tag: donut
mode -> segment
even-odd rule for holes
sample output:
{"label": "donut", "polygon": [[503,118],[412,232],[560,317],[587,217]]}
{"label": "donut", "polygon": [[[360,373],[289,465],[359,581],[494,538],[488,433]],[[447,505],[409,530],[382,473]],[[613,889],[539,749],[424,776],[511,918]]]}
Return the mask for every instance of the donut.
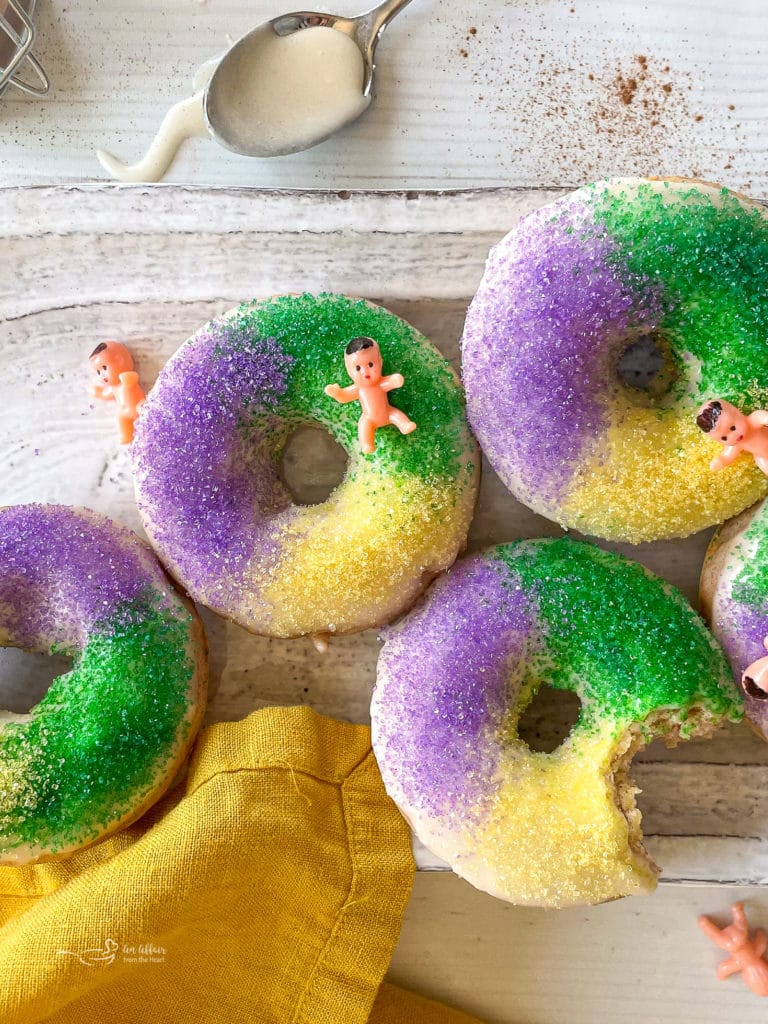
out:
{"label": "donut", "polygon": [[754,673],[746,670],[765,656],[764,640],[768,635],[768,501],[763,501],[722,526],[716,533],[707,549],[700,580],[700,602],[704,616],[725,651],[737,683],[745,681],[743,696],[747,720],[759,734],[768,740],[768,694],[749,682]]}
{"label": "donut", "polygon": [[[148,535],[163,563],[194,599],[255,633],[276,637],[349,633],[388,621],[411,604],[431,579],[449,566],[464,545],[476,498],[480,460],[466,420],[462,386],[446,359],[415,329],[383,308],[342,295],[303,295],[246,303],[203,326],[166,364],[143,406],[132,450],[138,508]],[[391,398],[416,431],[405,434],[394,426],[376,430],[374,452],[363,452],[358,430],[362,407],[356,402],[339,403],[323,391],[346,378],[345,347],[360,339],[378,341],[387,373],[396,370],[406,381]],[[296,505],[279,475],[279,460],[287,438],[298,426],[320,424],[345,448],[349,461],[344,479],[324,503]]]}
{"label": "donut", "polygon": [[[737,514],[768,492],[768,482],[748,458],[742,457],[724,473],[711,473],[709,464],[720,445],[701,434],[694,419],[704,399],[723,398],[750,412],[768,399],[768,214],[759,205],[713,184],[677,180],[619,179],[588,184],[527,216],[491,251],[482,281],[468,311],[462,343],[463,374],[470,423],[493,468],[516,497],[537,512],[567,527],[602,538],[633,542],[682,537]],[[625,352],[635,346],[655,346],[664,368],[646,390],[625,385],[617,372]]]}
{"label": "donut", "polygon": [[0,710],[0,865],[20,865],[63,857],[131,823],[155,802],[170,785],[199,727],[205,705],[208,657],[201,623],[191,604],[173,589],[148,546],[126,529],[86,509],[34,504],[0,508],[0,644],[38,653],[62,655],[72,659],[72,670],[56,678],[42,699],[25,715]]}
{"label": "donut", "polygon": [[[680,593],[636,563],[583,542],[553,538],[499,545],[462,560],[429,591],[421,605],[388,633],[379,658],[371,711],[373,746],[386,787],[420,840],[474,886],[514,903],[550,907],[592,904],[655,888],[658,869],[644,849],[633,785],[627,774],[633,753],[660,735],[672,746],[679,740],[709,735],[722,720],[740,718],[740,702],[721,649]],[[518,735],[518,722],[542,682],[579,695],[580,716],[565,741],[550,754],[532,750]]]}

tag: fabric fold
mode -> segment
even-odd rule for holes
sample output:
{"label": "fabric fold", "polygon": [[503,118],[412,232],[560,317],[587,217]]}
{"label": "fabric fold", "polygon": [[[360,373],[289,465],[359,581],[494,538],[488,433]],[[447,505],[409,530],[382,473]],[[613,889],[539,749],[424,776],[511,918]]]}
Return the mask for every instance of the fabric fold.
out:
{"label": "fabric fold", "polygon": [[186,778],[132,827],[61,862],[0,870],[0,1019],[5,1024],[87,1024],[108,1020],[114,1024],[274,1024],[356,1024],[368,1020],[398,935],[413,876],[409,829],[386,794],[371,750],[369,729],[321,717],[305,707],[263,709],[240,722],[216,724],[202,731],[194,749]]}

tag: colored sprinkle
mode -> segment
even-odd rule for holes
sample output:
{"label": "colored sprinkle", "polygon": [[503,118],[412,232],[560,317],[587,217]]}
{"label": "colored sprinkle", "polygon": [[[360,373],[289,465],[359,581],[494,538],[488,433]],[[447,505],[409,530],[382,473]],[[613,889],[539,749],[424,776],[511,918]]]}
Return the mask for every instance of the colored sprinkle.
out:
{"label": "colored sprinkle", "polygon": [[[767,492],[768,480],[745,457],[723,473],[711,473],[708,463],[718,448],[690,423],[703,398],[720,396],[749,411],[768,401],[768,280],[762,269],[768,264],[768,220],[762,210],[723,190],[683,183],[621,181],[589,185],[525,218],[491,253],[484,278],[469,311],[462,345],[469,418],[490,461],[507,486],[530,507],[566,526],[607,538],[635,542],[686,535],[735,514]],[[621,382],[615,369],[625,349],[643,335],[657,340],[671,372],[667,386],[659,394],[632,389]]]}
{"label": "colored sprinkle", "polygon": [[768,285],[765,270],[768,265],[768,219],[757,205],[745,205],[725,188],[714,196],[692,185],[663,190],[651,184],[639,184],[635,195],[596,190],[595,218],[615,241],[615,248],[609,259],[618,272],[638,281],[664,284],[665,310],[659,328],[670,341],[680,360],[693,358],[701,363],[700,381],[688,380],[692,403],[697,405],[708,397],[722,397],[750,411],[768,402]]}
{"label": "colored sprinkle", "polygon": [[[56,678],[27,723],[5,723],[0,732],[0,764],[16,766],[15,778],[4,780],[23,795],[10,807],[7,793],[0,803],[5,812],[0,838],[0,853],[25,843],[55,851],[96,838],[110,823],[126,815],[146,797],[188,733],[189,682],[194,670],[190,659],[183,654],[189,637],[189,624],[166,612],[152,615],[144,602],[119,609],[123,624],[115,629],[101,622],[68,674]],[[27,777],[36,792],[33,805],[28,802]]]}
{"label": "colored sprinkle", "polygon": [[[589,545],[568,540],[522,541],[493,548],[458,563],[430,592],[425,603],[389,633],[380,657],[372,707],[373,741],[385,784],[422,841],[472,883],[513,902],[557,906],[591,903],[654,888],[656,871],[640,850],[639,818],[629,789],[620,782],[622,761],[628,761],[635,744],[663,734],[671,740],[706,734],[722,720],[741,718],[740,700],[721,650],[680,593],[633,562]],[[518,720],[542,683],[577,693],[582,711],[568,738],[552,753],[533,752],[517,735]]]}
{"label": "colored sprinkle", "polygon": [[632,721],[641,722],[658,709],[678,708],[683,722],[690,707],[703,705],[713,714],[739,718],[740,696],[732,684],[722,653],[681,594],[638,564],[598,548],[566,539],[501,546],[493,550],[513,575],[509,586],[533,593],[545,632],[546,680],[552,687],[577,691],[583,704],[581,722],[586,728],[607,717],[623,726]]}
{"label": "colored sprinkle", "polygon": [[[461,388],[448,362],[412,327],[382,308],[341,296],[301,295],[245,304],[201,329],[169,362],[150,395],[133,446],[139,508],[148,531],[163,559],[196,599],[254,631],[276,636],[352,631],[391,618],[415,598],[426,580],[451,564],[466,535],[476,494],[478,456],[467,425]],[[343,351],[351,338],[370,335],[381,345],[385,373],[395,370],[405,376],[405,386],[395,392],[393,403],[419,424],[416,432],[404,437],[394,427],[377,430],[375,453],[363,456],[357,439],[359,403],[341,405],[323,393],[327,383],[347,383]],[[295,427],[320,423],[345,447],[350,458],[346,478],[324,504],[303,507],[294,505],[278,473],[285,441]]]}
{"label": "colored sprinkle", "polygon": [[[768,702],[743,694],[740,684],[742,675],[747,666],[766,655],[764,639],[768,634],[768,506],[765,501],[749,513],[744,513],[748,520],[735,536],[718,576],[713,582],[711,628],[727,654],[735,680],[744,699],[746,718],[768,738]],[[707,554],[704,579],[709,583],[710,561],[718,552],[722,535],[717,533]]]}
{"label": "colored sprinkle", "polygon": [[192,658],[192,615],[169,587],[168,581],[146,546],[128,531],[95,514],[62,506],[28,505],[0,510],[0,634],[5,644],[72,658],[72,670],[56,678],[28,717],[0,721],[0,856],[9,857],[21,847],[21,862],[37,851],[53,853],[83,845],[141,805],[187,741],[195,710],[190,697],[198,682]]}

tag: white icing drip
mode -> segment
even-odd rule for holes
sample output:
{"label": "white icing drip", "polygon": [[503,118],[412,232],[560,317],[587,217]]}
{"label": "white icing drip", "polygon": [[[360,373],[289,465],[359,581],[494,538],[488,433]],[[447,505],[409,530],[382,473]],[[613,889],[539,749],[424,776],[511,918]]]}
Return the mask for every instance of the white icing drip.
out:
{"label": "white icing drip", "polygon": [[97,150],[97,156],[102,166],[112,177],[125,182],[155,182],[161,180],[169,168],[181,144],[187,139],[193,137],[206,137],[208,133],[203,112],[203,89],[193,96],[174,105],[167,113],[145,157],[136,164],[127,165],[106,151]]}
{"label": "white icing drip", "polygon": [[[229,148],[248,155],[268,157],[302,150],[318,143],[360,116],[370,103],[370,96],[362,95],[366,69],[361,51],[353,39],[334,29],[316,26],[278,37],[269,26],[250,43],[202,66],[194,77],[195,95],[174,105],[166,115],[144,159],[130,166],[104,150],[96,150],[101,166],[115,179],[127,182],[162,180],[185,139],[212,135]],[[210,133],[203,110],[209,81],[217,69],[221,71],[216,84],[215,103],[209,104]]]}

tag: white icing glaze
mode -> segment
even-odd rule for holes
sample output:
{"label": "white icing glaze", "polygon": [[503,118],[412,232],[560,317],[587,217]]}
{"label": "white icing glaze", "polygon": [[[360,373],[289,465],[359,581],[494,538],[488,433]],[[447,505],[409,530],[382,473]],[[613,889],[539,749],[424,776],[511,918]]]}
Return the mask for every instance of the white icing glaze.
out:
{"label": "white icing glaze", "polygon": [[[277,36],[268,25],[251,43],[201,66],[194,78],[195,95],[174,105],[167,113],[145,157],[136,164],[127,165],[105,150],[96,150],[101,166],[113,177],[124,182],[159,181],[164,177],[182,143],[188,138],[212,136],[235,151],[265,157],[303,150],[316,144],[357,118],[370,104],[370,96],[363,95],[365,68],[362,54],[353,39],[329,27],[310,27],[285,36]],[[209,130],[204,110],[206,88],[220,64],[224,64],[216,94],[215,113],[208,109],[212,124]]]}
{"label": "white icing glaze", "polygon": [[214,132],[229,148],[254,155],[267,156],[299,151],[317,143],[357,118],[368,106],[371,97],[363,95],[365,68],[362,53],[352,38],[332,28],[315,26],[281,37],[269,29],[258,35],[250,45],[234,51],[216,83],[216,104],[209,104],[208,115]]}
{"label": "white icing glaze", "polygon": [[205,62],[196,71],[193,80],[194,95],[190,98],[175,104],[167,113],[145,157],[135,165],[126,165],[105,150],[97,150],[97,156],[102,166],[113,177],[124,182],[158,181],[162,179],[173,161],[180,146],[187,139],[193,137],[207,137],[208,133],[203,110],[203,99],[205,90],[222,57],[218,57]]}
{"label": "white icing glaze", "polygon": [[102,150],[97,150],[97,156],[102,166],[112,177],[125,182],[159,181],[165,175],[182,143],[187,139],[193,137],[206,137],[208,132],[203,113],[203,89],[191,97],[176,104],[168,111],[148,151],[143,159],[134,165],[126,165],[111,154]]}

